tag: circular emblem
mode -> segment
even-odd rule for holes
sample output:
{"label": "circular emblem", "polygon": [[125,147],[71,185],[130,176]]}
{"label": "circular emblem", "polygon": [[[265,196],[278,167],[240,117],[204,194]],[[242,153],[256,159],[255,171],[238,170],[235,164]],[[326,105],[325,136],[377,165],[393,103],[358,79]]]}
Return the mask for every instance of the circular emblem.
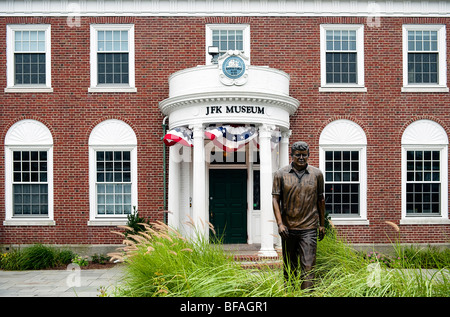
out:
{"label": "circular emblem", "polygon": [[235,56],[231,56],[227,58],[226,58],[222,66],[223,73],[229,78],[232,79],[236,79],[241,77],[245,72],[245,64],[243,60],[239,57]]}

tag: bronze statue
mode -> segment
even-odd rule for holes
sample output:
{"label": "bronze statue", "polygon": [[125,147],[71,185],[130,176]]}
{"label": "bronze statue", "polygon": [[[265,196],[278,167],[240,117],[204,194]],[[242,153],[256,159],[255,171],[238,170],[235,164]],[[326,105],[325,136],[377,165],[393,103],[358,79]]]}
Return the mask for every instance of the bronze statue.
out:
{"label": "bronze statue", "polygon": [[325,234],[324,219],[325,204],[324,195],[324,181],[323,174],[318,168],[308,165],[309,147],[306,142],[295,142],[291,147],[292,164],[278,170],[274,175],[272,195],[274,214],[278,227],[278,231],[282,239],[282,248],[285,282],[289,281],[289,275],[297,277],[299,273],[299,263],[301,268],[302,289],[312,288],[314,276],[313,270],[316,262],[317,232],[319,232],[319,240],[322,240]]}

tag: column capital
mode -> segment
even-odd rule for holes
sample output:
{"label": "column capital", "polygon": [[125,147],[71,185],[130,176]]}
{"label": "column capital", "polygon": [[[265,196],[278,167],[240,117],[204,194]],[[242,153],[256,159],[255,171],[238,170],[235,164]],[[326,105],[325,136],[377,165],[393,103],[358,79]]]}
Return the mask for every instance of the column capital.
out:
{"label": "column capital", "polygon": [[193,138],[200,138],[198,137],[204,138],[204,125],[202,123],[199,123],[195,124],[189,125],[189,130],[190,128],[193,132]]}
{"label": "column capital", "polygon": [[285,139],[289,139],[292,134],[292,130],[287,130],[282,132],[281,131],[282,140]]}
{"label": "column capital", "polygon": [[258,128],[260,137],[265,137],[270,138],[272,134],[273,131],[275,131],[276,127],[277,126],[273,125],[261,124]]}

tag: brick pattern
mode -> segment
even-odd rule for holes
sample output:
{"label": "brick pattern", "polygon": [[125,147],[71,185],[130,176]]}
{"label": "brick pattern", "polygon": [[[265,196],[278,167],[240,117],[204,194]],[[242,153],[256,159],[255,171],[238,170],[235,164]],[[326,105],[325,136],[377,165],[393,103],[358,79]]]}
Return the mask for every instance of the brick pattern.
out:
{"label": "brick pattern", "polygon": [[[449,93],[401,93],[402,79],[402,24],[447,24],[447,64],[450,59],[450,18],[381,18],[379,26],[369,28],[364,17],[229,17],[81,17],[80,26],[69,27],[65,17],[0,17],[0,38],[6,39],[6,24],[51,24],[53,93],[7,93],[1,92],[0,132],[2,142],[8,129],[16,122],[23,119],[35,119],[45,124],[51,131],[54,141],[54,210],[56,226],[4,226],[0,221],[0,244],[18,243],[99,244],[120,243],[109,227],[87,227],[89,215],[88,164],[88,137],[93,128],[104,120],[113,118],[123,120],[133,128],[138,138],[138,201],[141,214],[155,220],[163,220],[163,145],[161,141],[163,116],[158,109],[158,103],[168,97],[168,76],[179,70],[204,64],[205,23],[249,23],[251,30],[251,52],[252,64],[277,68],[291,74],[290,95],[300,101],[299,111],[291,117],[292,141],[305,140],[311,145],[311,164],[318,166],[318,142],[320,134],[328,122],[343,118],[359,123],[367,135],[368,191],[368,212],[369,226],[339,226],[340,233],[354,243],[389,243],[397,234],[384,221],[399,223],[401,212],[401,147],[400,142],[402,133],[409,123],[422,118],[431,119],[441,124],[450,136]],[[91,23],[135,23],[136,71],[136,93],[89,93],[90,78],[89,49]],[[353,93],[319,92],[320,80],[320,51],[319,26],[323,23],[364,23],[365,59],[365,84],[368,93]],[[448,243],[450,225],[401,225],[402,242]],[[0,201],[4,202],[4,147],[0,146]],[[3,39],[0,44],[0,73],[6,74],[6,44]],[[0,208],[0,219],[4,219],[5,212],[3,203]],[[1,76],[0,86],[6,87],[6,76]]]}

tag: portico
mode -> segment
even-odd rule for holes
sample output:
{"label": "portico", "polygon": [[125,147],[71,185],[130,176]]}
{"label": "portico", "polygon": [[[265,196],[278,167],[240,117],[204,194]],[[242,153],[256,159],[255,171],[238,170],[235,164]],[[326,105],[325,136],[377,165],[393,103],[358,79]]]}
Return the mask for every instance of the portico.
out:
{"label": "portico", "polygon": [[[289,164],[289,139],[290,135],[289,118],[298,108],[300,102],[289,96],[289,75],[282,71],[267,67],[250,65],[246,57],[236,51],[228,51],[216,64],[185,69],[171,75],[169,79],[169,97],[160,103],[160,110],[168,116],[169,132],[182,129],[189,140],[188,145],[175,142],[170,143],[168,189],[168,219],[169,225],[194,238],[200,235],[208,239],[210,235],[209,222],[223,235],[225,242],[243,236],[248,244],[261,243],[260,256],[276,256],[274,248],[276,232],[272,207],[272,174],[280,167]],[[196,229],[185,224],[191,219]],[[220,173],[212,170],[230,171]]]}

